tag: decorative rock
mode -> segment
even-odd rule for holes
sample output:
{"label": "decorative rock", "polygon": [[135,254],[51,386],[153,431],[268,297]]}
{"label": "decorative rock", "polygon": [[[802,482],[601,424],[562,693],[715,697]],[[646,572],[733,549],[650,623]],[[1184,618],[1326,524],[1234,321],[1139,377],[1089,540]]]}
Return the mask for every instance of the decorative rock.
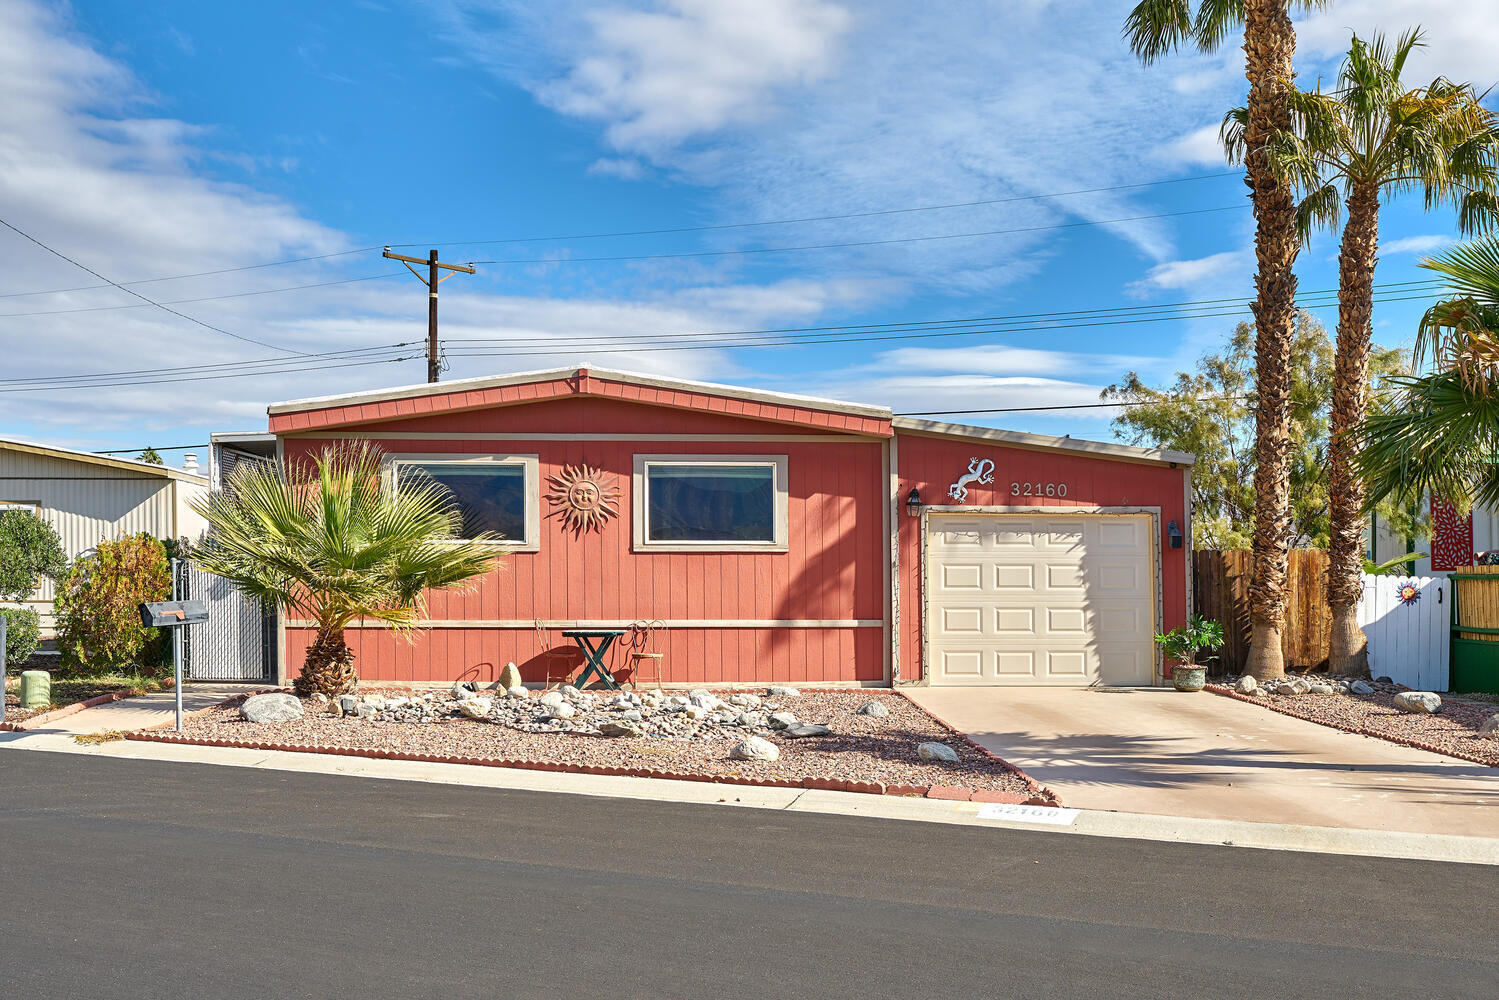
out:
{"label": "decorative rock", "polygon": [[619,714],[619,720],[627,722],[643,722],[643,715],[639,710],[631,708],[623,711]]}
{"label": "decorative rock", "polygon": [[742,708],[751,709],[760,707],[762,701],[759,696],[749,693],[739,693],[731,696],[728,700],[729,704]]}
{"label": "decorative rock", "polygon": [[347,715],[356,713],[360,700],[351,694],[339,695],[338,702],[339,708],[343,714]]}
{"label": "decorative rock", "polygon": [[562,706],[566,701],[564,694],[557,691],[551,691],[542,695],[539,700],[541,705],[551,708]]}
{"label": "decorative rock", "polygon": [[925,761],[958,762],[957,752],[945,744],[935,742],[921,743],[917,748],[918,757]]}
{"label": "decorative rock", "polygon": [[509,687],[506,691],[508,697],[514,699],[525,699],[529,697],[529,691],[522,685],[514,685]]}
{"label": "decorative rock", "polygon": [[451,689],[451,694],[454,699],[461,700],[473,697],[477,692],[476,685],[471,682],[455,682]]}
{"label": "decorative rock", "polygon": [[250,697],[240,707],[240,715],[249,722],[260,724],[287,722],[298,720],[304,716],[304,709],[299,699],[288,693],[267,693]]}
{"label": "decorative rock", "polygon": [[307,701],[308,707],[317,710],[321,710],[326,708],[330,702],[330,698],[325,694],[321,692],[314,692],[308,697]]}
{"label": "decorative rock", "polygon": [[797,723],[795,716],[789,712],[777,712],[769,716],[769,724],[772,729],[784,729]]}
{"label": "decorative rock", "polygon": [[803,723],[795,723],[786,727],[782,732],[785,737],[795,739],[830,735],[831,731],[826,725]]}
{"label": "decorative rock", "polygon": [[1309,684],[1309,693],[1314,694],[1331,694],[1335,693],[1334,688],[1330,685],[1323,683],[1318,682]]}
{"label": "decorative rock", "polygon": [[1387,676],[1381,676],[1375,679],[1375,683],[1388,684],[1392,684],[1394,683],[1391,677]]}
{"label": "decorative rock", "polygon": [[667,700],[671,704],[679,706],[685,706],[691,703],[688,697],[680,695],[674,695]]}
{"label": "decorative rock", "polygon": [[519,669],[514,662],[510,662],[501,670],[498,680],[498,689],[507,691],[515,687],[524,685]]}
{"label": "decorative rock", "polygon": [[1242,694],[1254,694],[1258,689],[1258,684],[1254,677],[1249,675],[1243,675],[1237,682],[1234,687],[1235,691]]}
{"label": "decorative rock", "polygon": [[1494,739],[1499,739],[1499,714],[1495,714],[1482,723],[1478,731],[1479,735],[1488,737]]}
{"label": "decorative rock", "polygon": [[714,710],[722,704],[721,700],[710,692],[700,689],[696,689],[690,692],[688,696],[690,703],[694,706],[708,710]]}
{"label": "decorative rock", "polygon": [[1441,698],[1434,693],[1409,691],[1397,694],[1394,699],[1394,705],[1400,711],[1413,714],[1434,714],[1440,711],[1441,705]]}
{"label": "decorative rock", "polygon": [[643,735],[643,730],[640,726],[625,721],[611,720],[603,723],[598,727],[600,734],[606,737],[617,738],[636,738]]}
{"label": "decorative rock", "polygon": [[1375,688],[1370,684],[1363,680],[1355,680],[1349,687],[1350,694],[1364,696],[1375,694]]}
{"label": "decorative rock", "polygon": [[780,749],[773,743],[768,740],[755,736],[751,736],[736,745],[729,752],[730,759],[741,760],[770,761],[776,761],[780,755]]}
{"label": "decorative rock", "polygon": [[768,724],[768,719],[763,713],[753,712],[746,712],[739,715],[736,720],[737,724],[745,728],[765,728]]}
{"label": "decorative rock", "polygon": [[775,685],[771,685],[768,690],[769,697],[791,698],[800,696],[800,691],[794,687]]}
{"label": "decorative rock", "polygon": [[889,715],[889,709],[884,703],[878,700],[870,700],[862,705],[856,710],[856,714],[865,716],[876,717],[885,717]]}
{"label": "decorative rock", "polygon": [[375,706],[362,700],[357,706],[355,713],[358,719],[367,720],[374,720],[378,711]]}
{"label": "decorative rock", "polygon": [[577,710],[571,705],[564,702],[551,707],[550,716],[553,720],[561,719],[564,720],[570,719],[576,716]]}
{"label": "decorative rock", "polygon": [[569,699],[577,698],[582,692],[576,687],[570,684],[564,685],[561,689],[561,694]]}
{"label": "decorative rock", "polygon": [[683,709],[683,713],[689,718],[695,720],[700,720],[706,718],[709,714],[706,708],[696,705],[688,705]]}
{"label": "decorative rock", "polygon": [[461,714],[471,719],[480,719],[486,717],[492,709],[492,702],[489,698],[471,697],[460,702],[458,707]]}

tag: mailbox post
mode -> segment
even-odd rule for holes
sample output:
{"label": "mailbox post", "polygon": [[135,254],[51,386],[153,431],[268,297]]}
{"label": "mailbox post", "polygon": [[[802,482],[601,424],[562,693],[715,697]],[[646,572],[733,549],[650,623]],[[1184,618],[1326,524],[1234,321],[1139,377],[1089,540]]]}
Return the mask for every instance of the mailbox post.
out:
{"label": "mailbox post", "polygon": [[140,604],[140,610],[143,626],[150,628],[167,628],[172,629],[174,670],[175,714],[176,728],[179,732],[182,727],[182,637],[185,626],[208,621],[206,602],[199,600],[181,600]]}

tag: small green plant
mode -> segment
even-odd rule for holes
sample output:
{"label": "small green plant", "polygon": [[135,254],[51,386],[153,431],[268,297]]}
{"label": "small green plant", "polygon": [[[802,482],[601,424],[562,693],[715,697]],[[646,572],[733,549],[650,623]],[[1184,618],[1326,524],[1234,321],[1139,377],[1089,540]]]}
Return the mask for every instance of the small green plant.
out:
{"label": "small green plant", "polygon": [[59,648],[66,666],[86,675],[140,666],[149,642],[155,638],[158,630],[142,628],[138,608],[141,603],[167,599],[171,590],[170,569],[161,541],[143,533],[100,543],[93,554],[77,560],[59,585],[55,606]]}
{"label": "small green plant", "polygon": [[[1178,627],[1166,633],[1154,635],[1155,641],[1160,644],[1166,656],[1182,665],[1199,666],[1198,651],[1205,648],[1215,649],[1222,646],[1225,637],[1222,624],[1199,615],[1193,615],[1187,625]],[[1207,657],[1210,661],[1218,657]]]}
{"label": "small green plant", "polygon": [[39,615],[35,610],[0,608],[0,616],[6,620],[6,635],[5,666],[10,667],[18,667],[25,663],[36,649],[39,641]]}

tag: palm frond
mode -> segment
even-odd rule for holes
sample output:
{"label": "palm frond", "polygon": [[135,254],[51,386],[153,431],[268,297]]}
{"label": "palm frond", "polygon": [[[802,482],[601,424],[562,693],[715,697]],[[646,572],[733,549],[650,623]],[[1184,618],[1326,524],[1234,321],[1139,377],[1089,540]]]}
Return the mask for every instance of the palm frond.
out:
{"label": "palm frond", "polygon": [[1178,48],[1193,35],[1193,17],[1189,0],[1141,0],[1127,17],[1122,31],[1132,52],[1147,65]]}
{"label": "palm frond", "polygon": [[1424,376],[1393,379],[1400,391],[1395,408],[1368,416],[1360,430],[1363,444],[1354,461],[1355,469],[1369,487],[1370,504],[1387,495],[1435,495],[1466,509],[1473,504],[1499,504],[1499,472],[1494,463],[1499,454],[1499,382],[1491,381],[1480,387],[1468,386],[1456,372],[1440,372]]}
{"label": "palm frond", "polygon": [[1340,192],[1334,185],[1329,183],[1311,192],[1300,201],[1296,208],[1296,224],[1303,244],[1308,241],[1312,233],[1318,230],[1337,230],[1341,220],[1342,200]]}

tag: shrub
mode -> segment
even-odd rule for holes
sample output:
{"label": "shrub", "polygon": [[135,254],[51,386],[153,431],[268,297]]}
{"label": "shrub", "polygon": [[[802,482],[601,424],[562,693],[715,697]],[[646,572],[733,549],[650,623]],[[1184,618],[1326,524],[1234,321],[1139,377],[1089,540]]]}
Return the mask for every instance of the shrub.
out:
{"label": "shrub", "polygon": [[5,663],[7,667],[19,667],[36,651],[39,642],[40,618],[36,611],[29,609],[14,609],[0,608],[0,616],[6,620],[6,637]]}
{"label": "shrub", "polygon": [[30,597],[44,577],[56,579],[66,570],[67,562],[59,537],[54,529],[30,510],[11,509],[0,511],[0,600],[23,601]]}
{"label": "shrub", "polygon": [[101,543],[93,554],[77,560],[59,585],[55,606],[59,650],[66,665],[84,673],[106,672],[140,664],[147,644],[156,638],[158,631],[140,626],[139,604],[167,599],[171,591],[170,567],[161,541],[144,533]]}

